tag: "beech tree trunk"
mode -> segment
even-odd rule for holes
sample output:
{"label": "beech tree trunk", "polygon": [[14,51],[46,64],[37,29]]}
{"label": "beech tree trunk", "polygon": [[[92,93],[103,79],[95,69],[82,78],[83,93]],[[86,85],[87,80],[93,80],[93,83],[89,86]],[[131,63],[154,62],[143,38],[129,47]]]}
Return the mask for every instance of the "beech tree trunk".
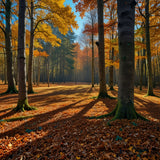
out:
{"label": "beech tree trunk", "polygon": [[12,55],[11,37],[11,0],[6,0],[5,7],[5,14],[6,20],[5,35],[5,47],[6,51],[7,65],[7,76],[8,84],[8,88],[6,92],[7,93],[17,93],[17,91],[14,80],[13,73]]}
{"label": "beech tree trunk", "polygon": [[33,53],[34,45],[33,47],[34,37],[34,27],[33,29],[34,25],[33,27],[34,23],[33,14],[34,8],[33,1],[31,0],[31,12],[30,17],[31,15],[30,20],[31,18],[30,27],[30,42],[29,55],[28,70],[28,93],[34,93],[32,84],[33,78],[33,63],[32,65],[33,61]]}
{"label": "beech tree trunk", "polygon": [[113,120],[116,119],[137,119],[139,115],[136,112],[134,106],[134,74],[135,70],[134,65],[134,33],[135,13],[135,1],[133,0],[117,0],[118,4],[118,28],[119,48],[119,57],[120,61],[119,76],[119,82],[118,87],[119,85],[118,94],[118,103],[116,109],[113,111],[115,116],[114,116]]}
{"label": "beech tree trunk", "polygon": [[147,56],[147,60],[148,76],[148,88],[147,95],[149,96],[154,95],[153,92],[153,84],[152,73],[151,58],[150,42],[150,38],[149,23],[149,0],[145,0],[145,25],[146,41],[146,46]]}
{"label": "beech tree trunk", "polygon": [[108,97],[107,90],[106,91],[106,86],[105,69],[105,61],[104,44],[104,27],[103,23],[104,25],[103,16],[103,0],[97,0],[98,8],[98,32],[99,44],[98,48],[99,60],[99,80],[100,86],[99,93],[98,97],[100,98],[104,98]]}
{"label": "beech tree trunk", "polygon": [[18,102],[17,107],[15,109],[16,111],[20,111],[29,110],[33,109],[33,108],[29,106],[28,101],[27,93],[26,88],[26,64],[25,47],[25,17],[26,1],[24,0],[19,0],[19,9],[18,32],[18,53],[19,69],[18,67],[19,73],[19,87]]}

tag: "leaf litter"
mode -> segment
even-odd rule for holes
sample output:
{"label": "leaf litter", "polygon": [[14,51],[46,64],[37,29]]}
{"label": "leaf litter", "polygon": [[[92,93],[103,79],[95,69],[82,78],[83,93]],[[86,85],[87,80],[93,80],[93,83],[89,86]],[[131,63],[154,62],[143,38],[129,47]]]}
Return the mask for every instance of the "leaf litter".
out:
{"label": "leaf litter", "polygon": [[[22,113],[15,113],[9,114],[11,111],[11,105],[13,107],[17,102],[16,95],[1,96],[0,101],[3,106],[0,110],[0,136],[0,159],[5,160],[13,159],[30,160],[61,160],[78,160],[82,159],[87,160],[125,160],[129,159],[146,160],[153,159],[157,160],[160,159],[160,101],[154,97],[144,98],[143,92],[137,91],[135,95],[135,100],[139,102],[135,104],[136,110],[151,121],[147,122],[140,120],[117,120],[113,122],[111,126],[106,125],[110,118],[100,119],[86,119],[90,116],[97,116],[108,113],[116,106],[117,100],[105,99],[98,100],[89,98],[98,95],[98,87],[92,93],[87,93],[90,86],[86,85],[75,86],[65,85],[60,86],[53,85],[47,90],[45,85],[41,87],[34,87],[39,92],[33,95],[29,95],[29,101],[32,106],[36,106],[38,109],[34,111],[29,111]],[[21,116],[28,116],[33,114],[32,118],[10,122],[5,122],[3,119],[15,118]],[[62,94],[58,94],[52,92],[52,88],[58,93],[58,89],[63,90]],[[112,95],[117,96],[117,91],[112,91]],[[11,101],[7,101],[6,98],[11,99]],[[42,90],[44,86],[46,90]],[[82,93],[85,93],[84,97]]]}

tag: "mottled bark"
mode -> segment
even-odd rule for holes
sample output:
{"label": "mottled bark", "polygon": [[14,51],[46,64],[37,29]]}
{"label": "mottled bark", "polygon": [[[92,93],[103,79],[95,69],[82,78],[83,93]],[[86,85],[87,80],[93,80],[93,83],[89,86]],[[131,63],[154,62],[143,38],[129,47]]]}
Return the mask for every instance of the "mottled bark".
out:
{"label": "mottled bark", "polygon": [[101,98],[103,98],[108,97],[108,96],[106,88],[106,84],[105,71],[105,61],[104,46],[104,27],[103,23],[104,25],[103,16],[103,0],[97,0],[98,8],[98,31],[99,45],[98,49],[99,59],[99,80],[100,86],[99,93],[98,97]]}
{"label": "mottled bark", "polygon": [[7,67],[7,76],[8,84],[8,88],[6,92],[7,93],[17,93],[17,91],[14,80],[13,73],[12,55],[12,51],[11,38],[11,0],[6,0],[5,9],[6,24],[5,31],[5,47],[6,51]]}

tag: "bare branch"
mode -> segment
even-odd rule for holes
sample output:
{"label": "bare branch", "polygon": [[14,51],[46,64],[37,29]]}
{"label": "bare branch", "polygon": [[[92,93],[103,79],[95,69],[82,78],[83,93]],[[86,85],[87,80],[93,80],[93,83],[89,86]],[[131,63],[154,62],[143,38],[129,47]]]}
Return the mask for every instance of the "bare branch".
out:
{"label": "bare branch", "polygon": [[141,15],[142,16],[146,19],[146,17],[142,12],[142,11],[139,6],[137,1],[137,4],[139,12]]}

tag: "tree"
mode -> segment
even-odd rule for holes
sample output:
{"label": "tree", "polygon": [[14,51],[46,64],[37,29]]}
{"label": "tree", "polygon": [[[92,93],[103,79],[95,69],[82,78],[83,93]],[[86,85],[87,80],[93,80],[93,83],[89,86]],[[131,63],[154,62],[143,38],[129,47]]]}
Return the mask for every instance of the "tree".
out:
{"label": "tree", "polygon": [[[52,0],[48,1],[44,0],[37,1],[32,0],[28,0],[28,9],[30,5],[29,14],[31,22],[30,25],[31,29],[30,36],[30,50],[28,68],[28,93],[33,93],[32,80],[32,75],[33,51],[33,45],[35,34],[36,33],[38,32],[42,34],[44,33],[40,30],[39,25],[43,24],[44,22],[46,23],[50,23],[54,24],[55,27],[58,27],[61,33],[65,34],[69,31],[67,30],[72,30],[71,27],[72,25],[75,29],[77,26],[77,25],[74,19],[75,19],[75,15],[71,12],[71,8],[68,6],[64,7],[64,0],[58,0],[60,1]],[[34,22],[33,15],[35,14],[37,19]],[[54,40],[60,42],[58,41],[60,40],[56,39]]]}
{"label": "tree", "polygon": [[94,51],[94,35],[97,34],[96,29],[97,28],[96,24],[97,18],[96,14],[97,14],[95,9],[88,12],[90,13],[87,15],[87,24],[85,24],[85,28],[83,32],[84,33],[90,35],[91,35],[91,39],[92,55],[92,88],[94,87],[94,83],[95,79],[94,81],[95,77],[94,79],[95,71],[95,66]]}
{"label": "tree", "polygon": [[6,2],[1,1],[2,6],[0,14],[5,14],[5,24],[4,26],[3,21],[1,21],[0,26],[0,28],[3,32],[5,36],[5,47],[7,59],[7,76],[8,84],[8,88],[6,92],[7,93],[17,93],[17,91],[14,81],[13,73],[12,58],[12,52],[11,35],[11,8],[12,4],[11,0],[6,0]]}
{"label": "tree", "polygon": [[99,62],[99,80],[100,86],[99,93],[98,97],[100,98],[104,98],[108,97],[107,91],[106,88],[105,70],[105,62],[104,45],[104,29],[103,12],[103,7],[104,3],[103,0],[97,0],[98,7],[97,5],[98,11],[98,32],[99,42],[98,46]]}
{"label": "tree", "polygon": [[118,98],[118,102],[117,106],[113,112],[110,113],[114,115],[114,118],[111,120],[120,119],[132,119],[143,118],[135,111],[134,104],[134,31],[135,11],[135,4],[136,4],[135,0],[128,0],[127,2],[124,0],[117,0],[118,24],[118,29],[119,49],[120,64],[119,73],[119,81]]}
{"label": "tree", "polygon": [[36,109],[30,106],[29,107],[27,94],[26,87],[26,66],[25,45],[25,17],[26,5],[26,1],[24,0],[19,0],[19,10],[18,31],[18,53],[19,75],[19,88],[18,99],[18,103],[15,109],[17,111],[31,110],[34,109]]}
{"label": "tree", "polygon": [[150,38],[149,23],[149,0],[145,0],[145,27],[146,39],[146,43],[147,59],[148,75],[148,89],[147,93],[148,97],[150,94],[151,96],[154,95],[153,92],[153,85],[152,72],[151,59],[151,55],[150,42]]}
{"label": "tree", "polygon": [[[154,95],[153,90],[153,81],[152,64],[152,57],[153,52],[155,52],[157,42],[159,26],[159,12],[160,10],[159,5],[159,1],[155,0],[141,0],[140,2],[139,0],[140,6],[138,6],[138,10],[141,15],[142,18],[144,18],[144,21],[143,21],[145,28],[145,40],[146,46],[147,60],[148,78],[148,88],[147,95],[151,95],[152,96]],[[155,35],[156,31],[158,33]]]}
{"label": "tree", "polygon": [[146,120],[145,118],[144,118],[135,111],[134,104],[134,70],[135,72],[134,65],[134,32],[135,12],[135,6],[136,2],[133,0],[127,0],[129,1],[123,0],[117,0],[118,24],[118,30],[119,50],[119,57],[120,61],[119,76],[119,80],[118,99],[118,103],[115,109],[110,113],[106,115],[101,116],[98,118],[101,118],[109,116],[114,116],[112,120],[111,121],[118,119],[135,119],[140,118]]}

